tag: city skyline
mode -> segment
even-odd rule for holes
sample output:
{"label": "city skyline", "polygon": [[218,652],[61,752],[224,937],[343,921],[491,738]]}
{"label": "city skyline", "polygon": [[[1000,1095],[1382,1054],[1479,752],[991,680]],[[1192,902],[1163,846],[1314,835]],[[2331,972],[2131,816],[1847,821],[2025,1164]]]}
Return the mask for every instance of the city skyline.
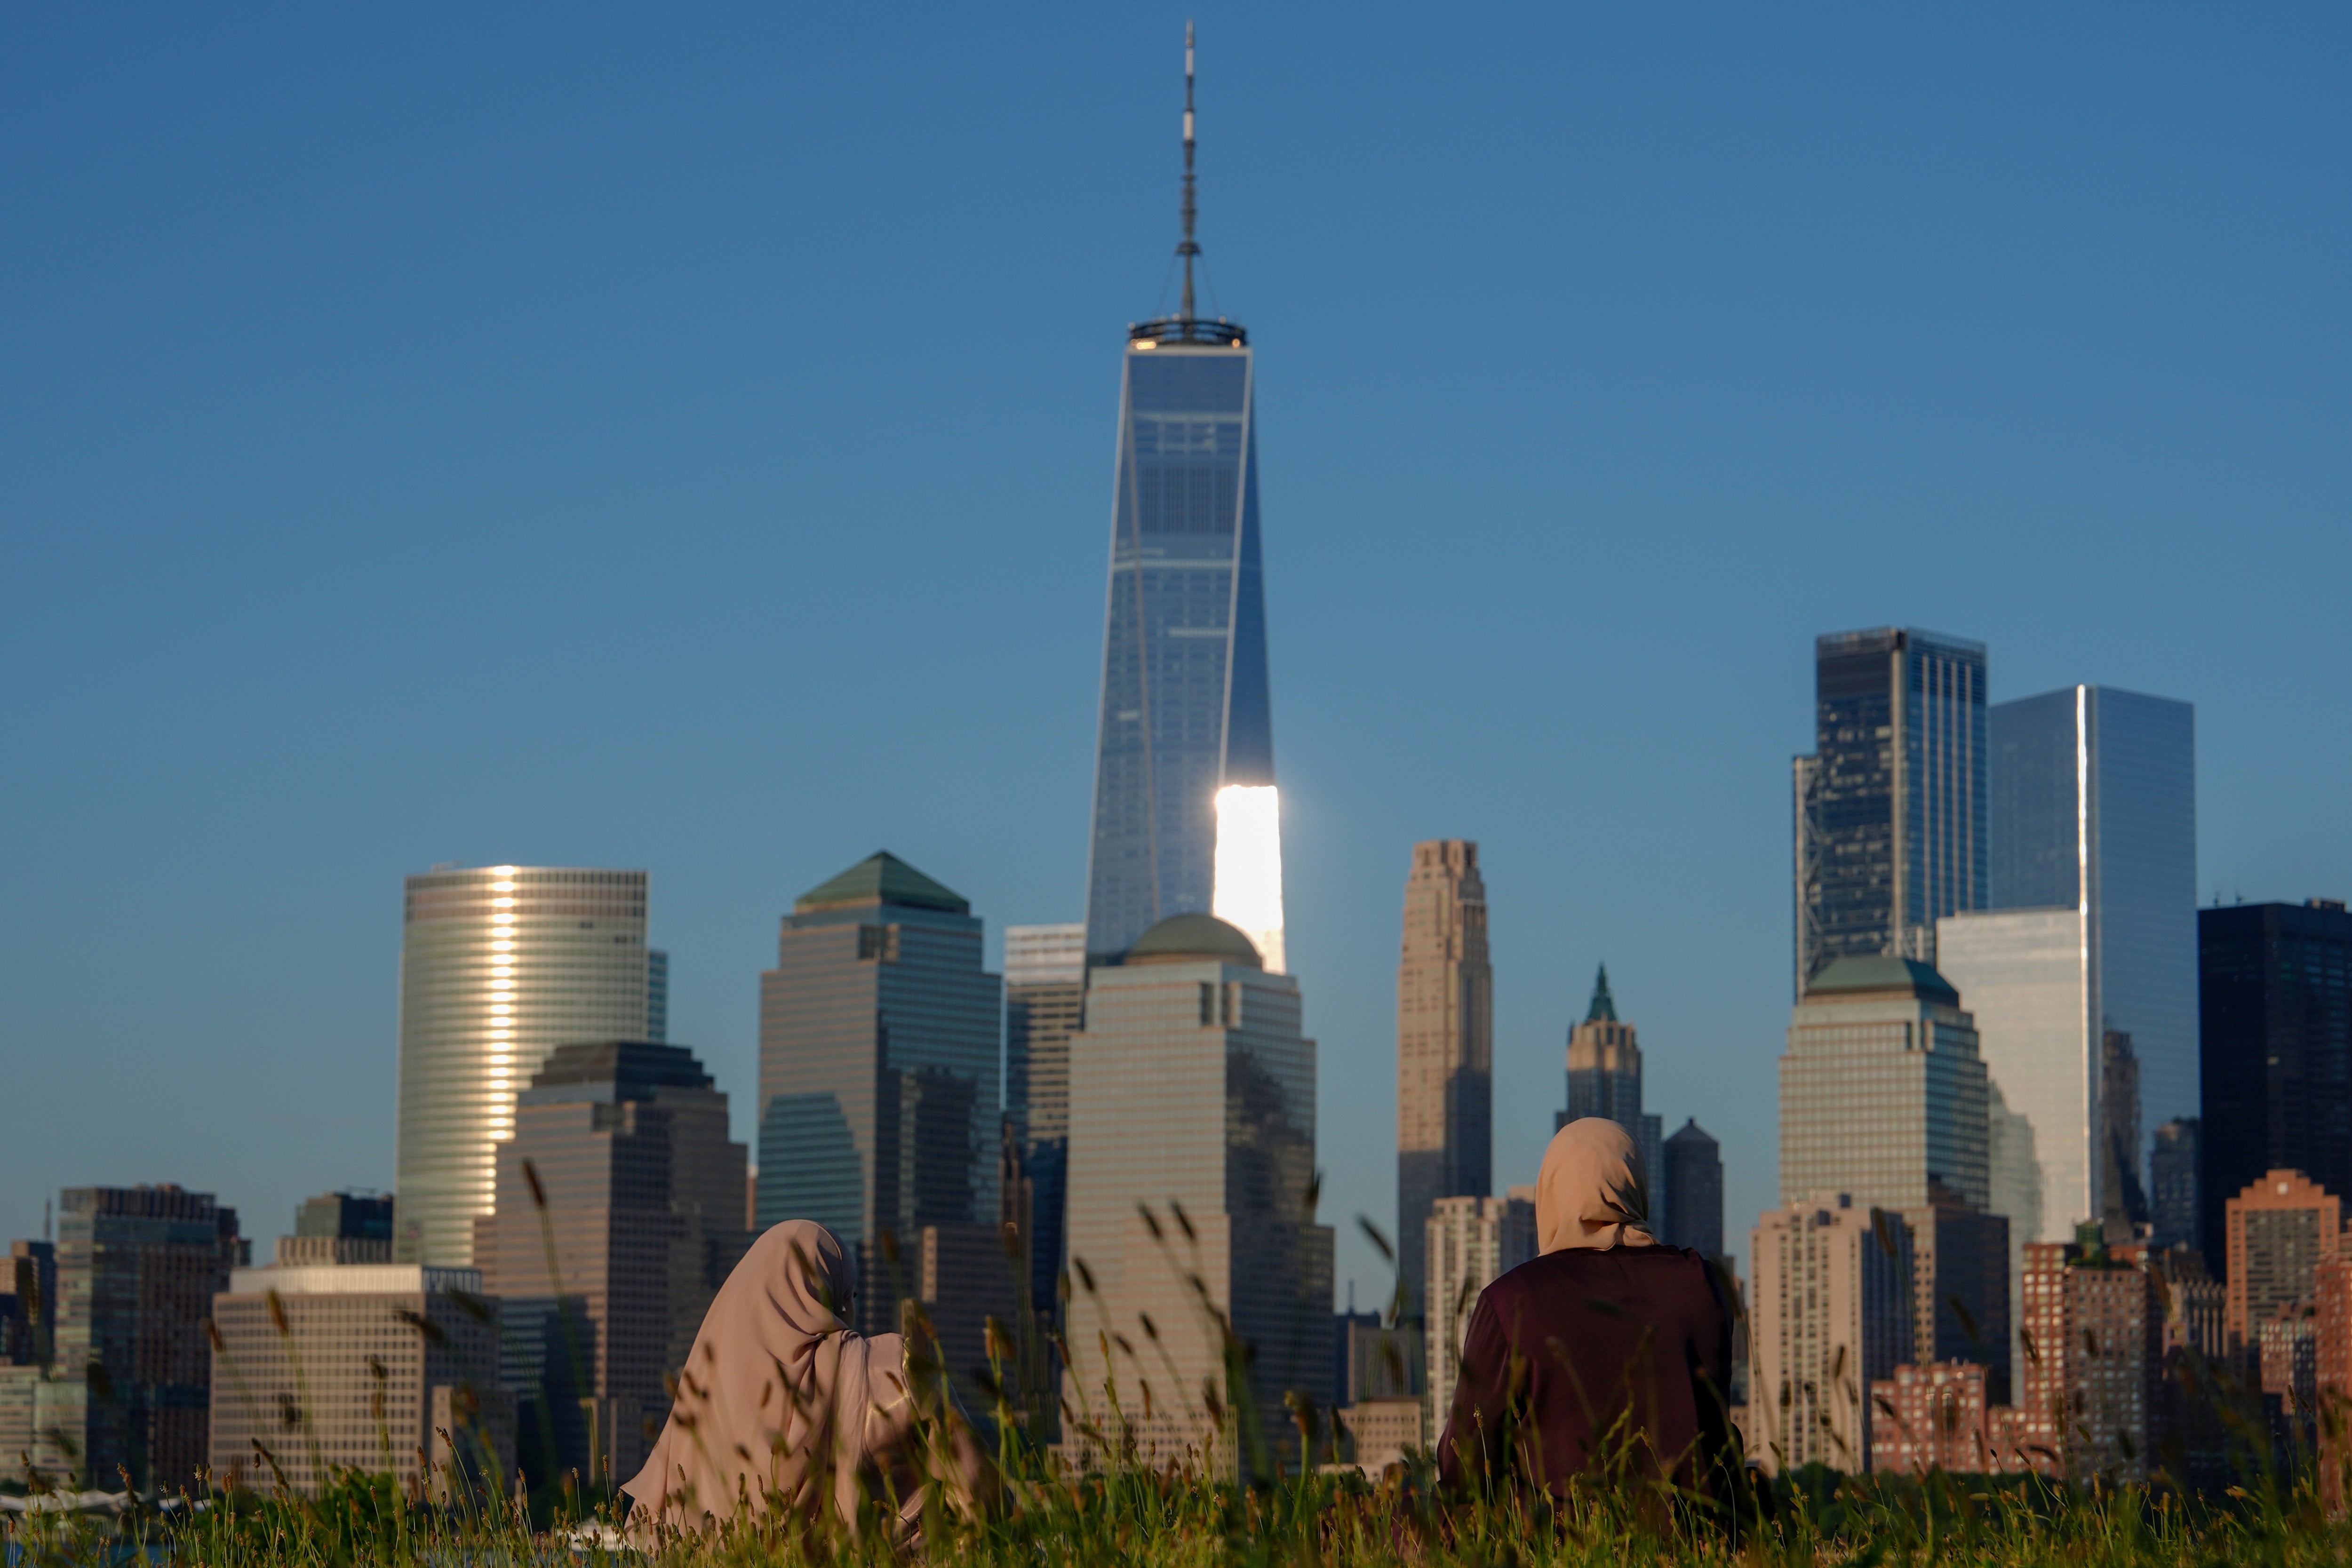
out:
{"label": "city skyline", "polygon": [[[0,1158],[16,1236],[62,1186],[175,1179],[264,1215],[326,1186],[393,1186],[397,878],[439,862],[649,868],[655,943],[675,954],[670,1020],[749,1115],[758,974],[791,895],[882,842],[966,893],[992,927],[1077,916],[1100,673],[1103,507],[1118,323],[1151,318],[1174,225],[1174,39],[1162,23],[1014,24],[945,71],[828,19],[829,78],[740,16],[649,37],[585,13],[561,34],[591,68],[559,71],[509,24],[165,22],[129,38],[68,16],[12,17],[13,123],[50,153],[11,174],[41,246],[11,258],[28,313],[12,373],[10,580],[20,745],[0,785],[22,834],[5,960],[10,1091],[56,1110]],[[1994,702],[2081,681],[2174,694],[2199,706],[2200,899],[2343,897],[2352,843],[2326,790],[2351,750],[2317,675],[2344,559],[2339,195],[2297,172],[2337,121],[2343,24],[2299,14],[2221,39],[2157,15],[2122,72],[2087,19],[2053,21],[2028,51],[1986,47],[2001,25],[1551,19],[1408,50],[1276,17],[1203,18],[1203,175],[1214,222],[1203,308],[1249,321],[1266,371],[1269,656],[1281,679],[1289,967],[1317,1000],[1327,1211],[1365,1301],[1381,1282],[1349,1221],[1388,1209],[1395,857],[1428,836],[1476,838],[1495,866],[1496,1104],[1496,1176],[1526,1180],[1557,1104],[1558,1040],[1598,959],[1641,1008],[1654,1101],[1723,1139],[1733,1235],[1773,1192],[1769,1078],[1787,999],[1787,757],[1811,746],[1807,640],[1840,626],[1944,626],[1988,644]],[[1406,107],[1340,142],[1341,98],[1409,79]],[[1017,350],[947,351],[946,319],[1018,322]],[[949,127],[987,120],[1013,150],[982,180]]]}

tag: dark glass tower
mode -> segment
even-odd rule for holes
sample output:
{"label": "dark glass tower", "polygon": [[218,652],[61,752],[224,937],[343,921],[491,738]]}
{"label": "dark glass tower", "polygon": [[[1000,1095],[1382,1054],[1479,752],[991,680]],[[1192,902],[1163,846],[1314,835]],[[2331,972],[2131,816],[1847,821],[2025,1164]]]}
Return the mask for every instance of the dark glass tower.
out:
{"label": "dark glass tower", "polygon": [[2302,905],[2272,903],[2198,910],[2202,1117],[2200,1197],[2205,1256],[2217,1273],[2226,1270],[2224,1205],[2272,1169],[2295,1169],[2333,1195],[2352,1194],[2352,916],[2340,900],[2314,899]]}
{"label": "dark glass tower", "polygon": [[1816,751],[1795,758],[1795,993],[1838,957],[1889,956],[1933,962],[1937,918],[1988,904],[1986,653],[1981,643],[1908,629],[1881,628],[1816,638]]}
{"label": "dark glass tower", "polygon": [[1193,211],[1191,48],[1188,34],[1182,301],[1179,314],[1129,328],[1123,369],[1087,916],[1088,952],[1115,956],[1163,917],[1213,911],[1216,791],[1223,786],[1275,783],[1254,429],[1254,361],[1241,325],[1195,317],[1192,279]]}
{"label": "dark glass tower", "polygon": [[791,1218],[824,1223],[857,1256],[861,1327],[870,1333],[898,1330],[898,1290],[923,1284],[913,1261],[933,1228],[960,1247],[976,1228],[987,1239],[982,1276],[960,1288],[964,1301],[1004,1284],[1004,1264],[995,1239],[999,1211],[1001,980],[982,968],[982,926],[962,897],[886,852],[869,858],[801,897],[782,927],[778,966],[761,976],[758,1224],[762,1228]]}

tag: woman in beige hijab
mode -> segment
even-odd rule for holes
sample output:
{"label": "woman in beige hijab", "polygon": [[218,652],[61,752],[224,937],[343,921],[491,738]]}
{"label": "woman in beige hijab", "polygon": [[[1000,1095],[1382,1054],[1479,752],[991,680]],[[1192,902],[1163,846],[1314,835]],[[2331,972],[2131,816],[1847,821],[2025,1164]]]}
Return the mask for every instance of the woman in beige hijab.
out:
{"label": "woman in beige hijab", "polygon": [[856,1284],[855,1265],[833,1233],[812,1221],[779,1223],[759,1237],[718,1291],[680,1375],[673,1411],[644,1469],[623,1488],[635,1502],[630,1524],[689,1530],[732,1518],[782,1515],[814,1522],[829,1509],[838,1522],[855,1531],[864,1500],[876,1497],[905,1538],[919,1525],[930,1483],[943,1481],[947,1502],[969,1510],[987,1468],[971,1431],[940,1389],[924,1388],[909,1375],[906,1343],[900,1334],[864,1336],[851,1327]]}
{"label": "woman in beige hijab", "polygon": [[1558,1493],[1583,1475],[1672,1482],[1683,1490],[1718,1491],[1733,1448],[1727,1404],[1732,1349],[1732,1312],[1713,1263],[1694,1250],[1661,1245],[1649,1228],[1646,1176],[1638,1148],[1617,1123],[1585,1117],[1558,1131],[1546,1153],[1537,1184],[1538,1256],[1486,1287],[1463,1337],[1457,1394],[1439,1448],[1440,1474],[1448,1484],[1509,1474]]}

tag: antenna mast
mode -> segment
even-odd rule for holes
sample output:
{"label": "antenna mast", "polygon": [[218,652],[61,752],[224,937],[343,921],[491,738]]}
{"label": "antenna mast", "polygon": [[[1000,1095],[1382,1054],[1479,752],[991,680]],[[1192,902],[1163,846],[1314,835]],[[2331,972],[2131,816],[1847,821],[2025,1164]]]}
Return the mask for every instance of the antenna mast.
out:
{"label": "antenna mast", "polygon": [[1196,215],[1194,157],[1194,38],[1192,23],[1188,19],[1185,40],[1185,102],[1182,125],[1184,163],[1181,208],[1182,237],[1177,252],[1183,261],[1183,279],[1180,319],[1189,322],[1194,319],[1193,259],[1201,253],[1194,238]]}

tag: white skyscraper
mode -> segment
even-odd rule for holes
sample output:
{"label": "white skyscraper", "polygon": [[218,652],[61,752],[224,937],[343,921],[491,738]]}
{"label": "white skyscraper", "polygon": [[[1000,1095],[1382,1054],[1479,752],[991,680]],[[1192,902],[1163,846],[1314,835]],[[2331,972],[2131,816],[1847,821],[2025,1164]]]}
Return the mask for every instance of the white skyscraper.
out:
{"label": "white skyscraper", "polygon": [[1445,1197],[1435,1199],[1425,1222],[1425,1275],[1429,1294],[1425,1322],[1426,1390],[1424,1441],[1433,1441],[1444,1429],[1454,1401],[1465,1339],[1477,1299],[1488,1283],[1537,1255],[1534,1187],[1519,1186],[1504,1197]]}
{"label": "white skyscraper", "polygon": [[516,1095],[555,1048],[564,1044],[662,1040],[652,1015],[653,972],[667,968],[646,946],[648,876],[642,871],[500,866],[434,872],[407,878],[401,977],[396,1246],[400,1260],[454,1269],[473,1265],[473,1219],[492,1210],[496,1186],[494,1145],[514,1135]]}

